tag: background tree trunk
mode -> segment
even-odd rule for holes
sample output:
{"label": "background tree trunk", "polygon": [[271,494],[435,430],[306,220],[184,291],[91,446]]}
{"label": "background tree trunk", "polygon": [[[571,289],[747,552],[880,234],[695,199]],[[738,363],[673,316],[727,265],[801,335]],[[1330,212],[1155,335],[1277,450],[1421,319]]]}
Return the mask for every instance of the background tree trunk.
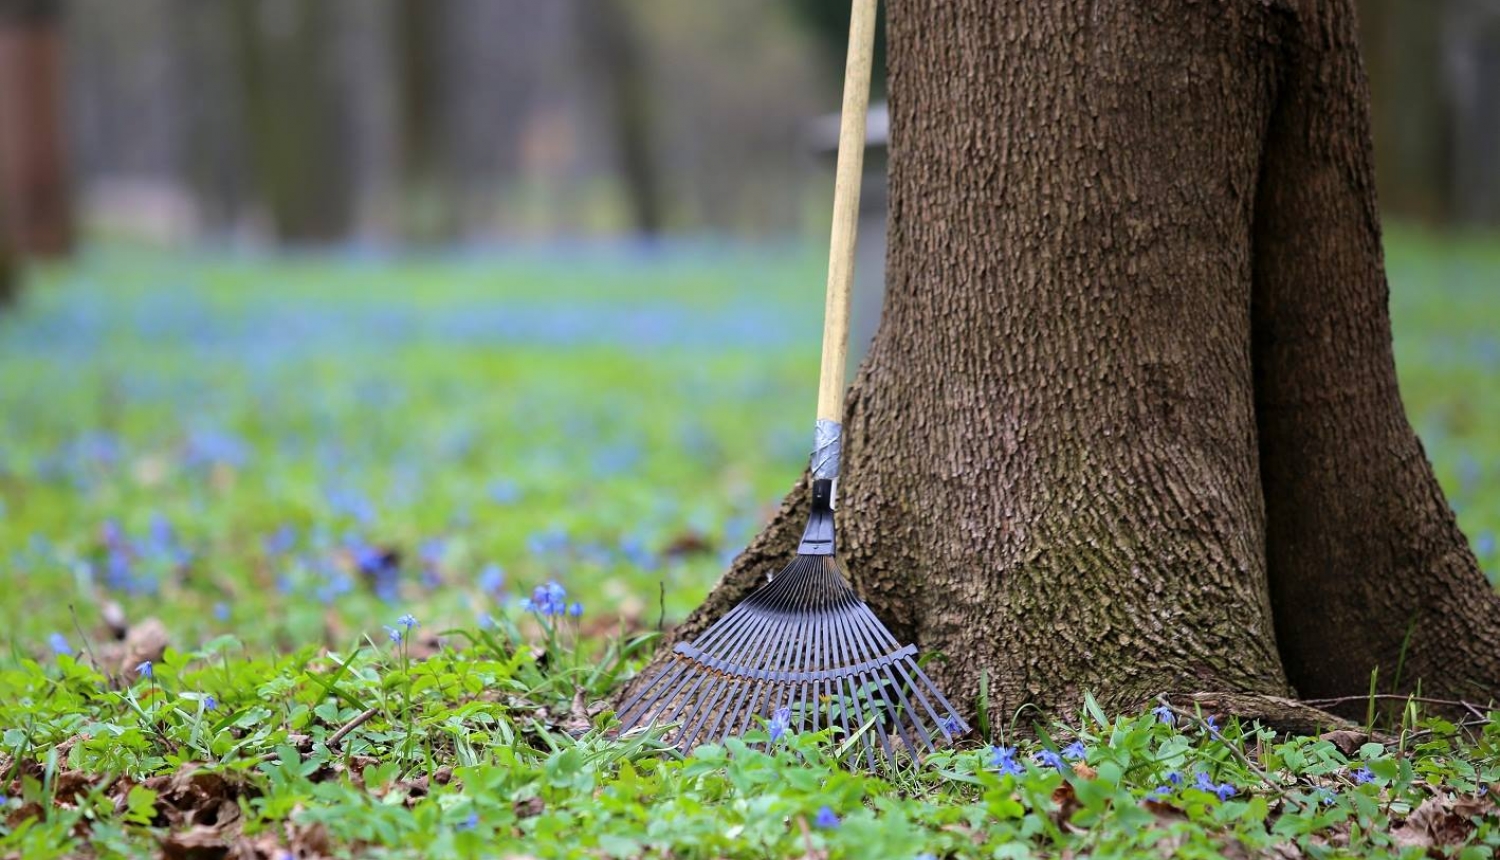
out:
{"label": "background tree trunk", "polygon": [[[18,291],[19,274],[14,254],[7,231],[0,227],[0,310],[3,310],[15,301]],[[4,224],[6,200],[0,194],[0,225]]]}
{"label": "background tree trunk", "polygon": [[[1438,491],[1396,394],[1370,166],[1367,103],[1349,0],[1246,3],[1003,3],[987,0],[924,4],[907,1],[889,9],[891,215],[887,304],[879,331],[851,392],[839,519],[843,551],[858,589],[894,631],[945,657],[933,674],[967,705],[988,675],[992,712],[1001,721],[1028,704],[1049,712],[1075,708],[1087,689],[1112,707],[1135,707],[1157,692],[1230,690],[1262,695],[1363,693],[1376,665],[1391,679],[1410,617],[1419,621],[1397,689],[1495,691],[1494,631],[1477,612],[1495,603]],[[680,631],[699,631],[788,559],[804,515],[805,482]]]}
{"label": "background tree trunk", "polygon": [[0,194],[7,198],[8,219],[0,222],[0,231],[8,231],[15,248],[30,255],[57,256],[70,252],[73,240],[72,210],[66,165],[66,148],[63,144],[61,5],[55,0],[0,0]]}
{"label": "background tree trunk", "polygon": [[236,0],[234,22],[242,74],[243,101],[250,144],[249,161],[276,236],[286,242],[329,242],[347,237],[353,218],[351,170],[342,145],[345,99],[340,98],[337,57],[332,49],[336,6],[328,3],[304,3],[293,0]]}

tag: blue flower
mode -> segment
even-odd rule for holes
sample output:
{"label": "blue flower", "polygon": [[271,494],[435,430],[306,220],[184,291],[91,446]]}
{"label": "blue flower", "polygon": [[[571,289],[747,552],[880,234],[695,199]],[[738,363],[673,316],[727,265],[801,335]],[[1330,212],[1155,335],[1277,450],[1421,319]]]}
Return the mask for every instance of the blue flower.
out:
{"label": "blue flower", "polygon": [[568,605],[568,614],[572,617],[576,618],[581,616],[583,613],[583,605],[579,601],[574,601]]}
{"label": "blue flower", "polygon": [[991,746],[991,752],[990,765],[998,769],[1002,774],[1019,775],[1023,773],[1024,769],[1014,758],[1016,751],[1015,747]]}
{"label": "blue flower", "polygon": [[1204,771],[1199,771],[1196,775],[1196,787],[1201,790],[1211,793],[1216,792],[1216,786],[1208,773]]}
{"label": "blue flower", "polygon": [[[565,599],[567,593],[561,585],[554,581],[549,582],[535,588],[530,598],[522,600],[520,604],[523,610],[533,612],[542,616],[552,616],[564,614],[568,609]],[[578,610],[581,612],[581,603]]]}
{"label": "blue flower", "polygon": [[467,817],[462,821],[455,825],[455,829],[461,831],[471,831],[477,828],[479,821],[479,817],[476,811],[471,811]]}
{"label": "blue flower", "polygon": [[1333,805],[1336,801],[1337,793],[1329,788],[1320,788],[1314,794],[1319,798],[1321,803],[1325,806]]}
{"label": "blue flower", "polygon": [[789,729],[790,711],[789,707],[781,707],[776,710],[768,724],[769,740],[774,743],[784,736]]}
{"label": "blue flower", "polygon": [[278,530],[264,540],[265,551],[271,555],[281,555],[292,549],[296,540],[296,531],[291,525],[282,525]]}
{"label": "blue flower", "polygon": [[202,701],[203,706],[206,711],[215,711],[218,707],[217,699],[211,694],[207,694],[203,696]]}
{"label": "blue flower", "polygon": [[1365,765],[1353,772],[1352,776],[1356,784],[1367,784],[1375,780],[1375,776],[1371,770]]}
{"label": "blue flower", "polygon": [[1213,737],[1220,737],[1220,730],[1218,725],[1216,716],[1210,715],[1205,720],[1208,730]]}
{"label": "blue flower", "polygon": [[401,616],[397,619],[397,624],[405,627],[408,632],[414,628],[420,626],[420,623],[412,614],[408,613]]}
{"label": "blue flower", "polygon": [[1059,770],[1064,770],[1066,766],[1061,756],[1055,751],[1048,749],[1043,749],[1034,754],[1033,759],[1036,763],[1055,768]]}
{"label": "blue flower", "polygon": [[441,538],[433,538],[423,542],[419,550],[419,558],[425,566],[436,567],[440,565],[444,558],[446,551],[446,542]]}
{"label": "blue flower", "polygon": [[1153,709],[1152,713],[1157,717],[1158,721],[1170,727],[1175,725],[1175,714],[1170,706],[1163,704]]}
{"label": "blue flower", "polygon": [[151,661],[147,660],[142,662],[135,667],[136,672],[141,678],[153,678],[153,665]]}
{"label": "blue flower", "polygon": [[1168,781],[1175,786],[1180,786],[1183,782],[1183,777],[1181,773],[1176,771],[1172,771],[1167,776]]}
{"label": "blue flower", "polygon": [[1237,794],[1237,789],[1231,783],[1224,783],[1216,786],[1215,793],[1221,801],[1226,801]]}
{"label": "blue flower", "polygon": [[839,827],[841,822],[837,814],[828,806],[824,805],[817,812],[814,823],[818,827],[824,829],[831,829]]}
{"label": "blue flower", "polygon": [[399,645],[403,640],[403,636],[402,632],[399,628],[390,626],[384,626],[387,631],[389,640],[393,643]]}
{"label": "blue flower", "polygon": [[1162,785],[1155,788],[1150,792],[1150,796],[1157,798],[1168,796],[1173,792],[1173,787],[1166,785]]}
{"label": "blue flower", "polygon": [[480,572],[478,579],[478,583],[481,589],[488,593],[494,593],[500,591],[504,583],[504,572],[500,565],[492,563],[485,566]]}
{"label": "blue flower", "polygon": [[214,605],[213,612],[215,618],[221,621],[226,621],[230,618],[231,612],[227,603],[219,602]]}
{"label": "blue flower", "polygon": [[74,652],[67,640],[61,633],[54,632],[49,637],[49,646],[55,655],[72,655]]}
{"label": "blue flower", "polygon": [[1082,742],[1076,740],[1063,749],[1061,754],[1064,759],[1076,761],[1085,759],[1086,755],[1086,750]]}
{"label": "blue flower", "polygon": [[939,723],[939,728],[950,739],[963,733],[966,729],[963,720],[956,715],[951,714],[943,718]]}

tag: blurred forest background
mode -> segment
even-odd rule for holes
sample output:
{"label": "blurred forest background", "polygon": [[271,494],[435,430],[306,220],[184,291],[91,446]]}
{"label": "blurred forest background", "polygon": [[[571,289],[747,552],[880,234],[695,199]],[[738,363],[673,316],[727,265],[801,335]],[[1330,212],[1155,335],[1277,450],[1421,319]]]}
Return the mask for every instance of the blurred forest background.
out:
{"label": "blurred forest background", "polygon": [[[656,236],[691,233],[752,237],[822,234],[828,183],[807,180],[827,165],[819,116],[837,108],[847,4],[833,0],[17,0],[0,0],[0,269],[13,268],[18,256],[63,256],[82,239],[269,247],[345,243],[399,245]],[[1500,225],[1500,0],[1361,0],[1365,55],[1373,89],[1380,197],[1388,217],[1446,229]],[[874,158],[871,183],[878,185],[884,161]]]}

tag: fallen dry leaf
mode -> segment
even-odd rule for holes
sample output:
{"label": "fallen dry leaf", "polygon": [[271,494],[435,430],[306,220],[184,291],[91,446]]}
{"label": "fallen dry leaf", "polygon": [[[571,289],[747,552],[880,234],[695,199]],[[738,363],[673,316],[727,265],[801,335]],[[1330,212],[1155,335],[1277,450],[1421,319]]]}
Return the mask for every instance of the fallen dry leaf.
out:
{"label": "fallen dry leaf", "polygon": [[515,801],[513,805],[513,812],[519,818],[523,819],[537,816],[545,811],[545,802],[539,797],[533,797]]}
{"label": "fallen dry leaf", "polygon": [[1391,835],[1398,845],[1405,847],[1435,848],[1462,844],[1476,828],[1470,817],[1486,811],[1483,802],[1468,799],[1458,800],[1441,794],[1427,799],[1410,814],[1402,824],[1392,830]]}
{"label": "fallen dry leaf", "polygon": [[1354,755],[1362,745],[1370,741],[1370,735],[1364,732],[1344,729],[1326,732],[1318,736],[1319,739],[1329,741],[1346,756]]}
{"label": "fallen dry leaf", "polygon": [[122,655],[117,664],[118,673],[129,679],[138,678],[137,667],[144,662],[159,662],[170,642],[170,636],[163,623],[155,617],[151,617],[132,627],[126,634]]}

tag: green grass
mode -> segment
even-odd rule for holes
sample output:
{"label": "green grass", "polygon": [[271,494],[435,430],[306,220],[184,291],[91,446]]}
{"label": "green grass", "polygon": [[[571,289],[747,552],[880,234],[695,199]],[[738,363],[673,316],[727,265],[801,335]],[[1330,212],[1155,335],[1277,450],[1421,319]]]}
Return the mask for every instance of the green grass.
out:
{"label": "green grass", "polygon": [[[1213,855],[1291,845],[1308,856],[1422,855],[1426,820],[1468,857],[1489,856],[1500,841],[1492,799],[1500,781],[1500,721],[1457,728],[1410,708],[1392,746],[1281,739],[1231,723],[1216,734],[1194,716],[1087,714],[1082,725],[1048,727],[1054,742],[1020,744],[1017,775],[1002,773],[988,744],[1015,744],[1012,715],[991,714],[992,734],[912,768],[870,776],[838,767],[839,743],[797,734],[769,746],[756,734],[682,759],[645,742],[605,741],[603,700],[650,648],[658,618],[680,619],[764,518],[805,461],[821,305],[819,256],[794,247],[573,250],[392,259],[364,256],[170,258],[111,249],[47,274],[0,326],[0,573],[7,654],[0,662],[0,857],[187,855],[186,846],[299,856],[828,857]],[[1500,247],[1399,234],[1388,250],[1398,358],[1407,406],[1486,570],[1500,571],[1500,385]],[[551,579],[582,604],[582,617],[537,620],[518,601]],[[1063,773],[1032,758],[1080,739],[1087,765]],[[169,645],[144,679],[134,672],[155,628]],[[1196,788],[1198,775],[1235,793],[1225,798]]]}

